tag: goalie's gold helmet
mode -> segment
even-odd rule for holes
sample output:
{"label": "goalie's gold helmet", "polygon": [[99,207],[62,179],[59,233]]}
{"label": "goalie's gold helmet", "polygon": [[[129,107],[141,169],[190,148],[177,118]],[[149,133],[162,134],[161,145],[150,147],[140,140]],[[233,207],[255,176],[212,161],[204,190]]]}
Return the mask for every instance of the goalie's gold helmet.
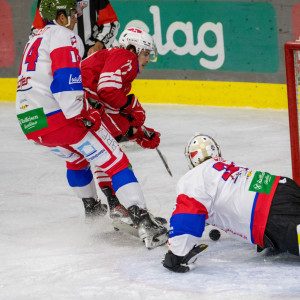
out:
{"label": "goalie's gold helmet", "polygon": [[219,146],[212,137],[209,136],[204,134],[197,133],[191,138],[185,148],[185,155],[187,159],[190,170],[200,164],[206,160],[210,158],[219,157],[221,156],[221,151]]}

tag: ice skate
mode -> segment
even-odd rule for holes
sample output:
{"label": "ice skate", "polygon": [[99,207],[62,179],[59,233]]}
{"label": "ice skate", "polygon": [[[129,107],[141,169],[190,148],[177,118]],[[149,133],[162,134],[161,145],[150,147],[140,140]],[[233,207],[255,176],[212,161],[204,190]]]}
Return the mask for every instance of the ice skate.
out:
{"label": "ice skate", "polygon": [[129,215],[127,211],[123,205],[120,204],[115,207],[111,209],[110,210],[110,218],[114,219],[119,218],[129,218]]}
{"label": "ice skate", "polygon": [[90,219],[96,217],[100,216],[104,216],[107,212],[107,205],[105,204],[101,204],[101,202],[100,200],[96,200],[93,198],[84,198],[82,199],[84,206],[85,210],[85,214],[86,218]]}
{"label": "ice skate", "polygon": [[129,215],[127,211],[123,205],[121,204],[116,196],[117,195],[113,195],[113,191],[110,187],[106,186],[101,189],[107,198],[108,203],[110,211],[110,218],[114,219],[119,218],[129,218]]}
{"label": "ice skate", "polygon": [[[166,243],[168,239],[168,230],[166,226],[167,224],[162,225],[161,222],[157,222],[155,218],[149,214],[147,210],[138,208],[138,206],[134,205],[128,208],[129,217],[131,217],[132,221],[137,227],[137,232],[139,237],[145,244],[148,249],[151,249]],[[161,218],[160,217],[161,221],[166,219]]]}
{"label": "ice skate", "polygon": [[150,218],[156,223],[161,226],[162,226],[166,227],[168,223],[168,222],[165,218],[159,217],[154,217],[150,212],[149,214]]}

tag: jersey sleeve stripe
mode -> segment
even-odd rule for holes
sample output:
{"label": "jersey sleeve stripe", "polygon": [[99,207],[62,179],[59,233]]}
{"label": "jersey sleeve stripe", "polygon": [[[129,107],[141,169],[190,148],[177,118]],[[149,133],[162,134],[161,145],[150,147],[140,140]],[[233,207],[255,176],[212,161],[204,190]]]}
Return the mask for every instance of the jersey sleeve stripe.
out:
{"label": "jersey sleeve stripe", "polygon": [[80,59],[78,59],[79,55],[78,49],[74,47],[68,46],[64,47],[63,47],[55,49],[50,53],[50,57],[52,61],[52,74],[54,74],[58,69],[69,68],[80,68]]}
{"label": "jersey sleeve stripe", "polygon": [[81,78],[81,73],[79,69],[75,68],[66,68],[62,69],[59,69],[55,72],[53,77],[53,81],[50,87],[52,93],[54,94],[65,91],[74,91],[74,90],[78,91],[83,90],[83,88]]}
{"label": "jersey sleeve stripe", "polygon": [[107,88],[115,88],[120,89],[122,88],[122,84],[121,84],[114,82],[108,82],[104,83],[103,83],[99,85],[98,86],[97,90],[98,92],[102,89]]}
{"label": "jersey sleeve stripe", "polygon": [[196,214],[190,214],[182,213],[180,214],[176,214],[171,217],[170,222],[170,227],[169,236],[170,238],[181,235],[188,234],[189,234],[196,237],[201,237],[204,231],[205,227],[205,215],[203,214],[200,215]]}
{"label": "jersey sleeve stripe", "polygon": [[119,69],[117,72],[105,73],[101,74],[100,77],[99,82],[97,83],[102,83],[108,81],[113,81],[117,82],[122,83],[121,71]]}
{"label": "jersey sleeve stripe", "polygon": [[272,187],[270,194],[256,193],[255,201],[254,201],[252,210],[250,226],[251,232],[251,239],[252,243],[257,244],[263,248],[263,238],[268,217],[271,205],[280,177],[277,175]]}
{"label": "jersey sleeve stripe", "polygon": [[176,208],[173,213],[172,216],[178,214],[182,214],[182,213],[186,214],[190,214],[205,215],[206,218],[208,218],[208,213],[206,207],[195,199],[183,194],[179,194],[177,198]]}
{"label": "jersey sleeve stripe", "polygon": [[[205,221],[208,217],[208,215],[206,207],[195,199],[183,194],[179,194],[177,198],[176,208],[175,209],[170,220],[170,237],[186,234],[190,234],[197,237],[201,237],[205,227]],[[199,224],[197,226],[194,224]]]}

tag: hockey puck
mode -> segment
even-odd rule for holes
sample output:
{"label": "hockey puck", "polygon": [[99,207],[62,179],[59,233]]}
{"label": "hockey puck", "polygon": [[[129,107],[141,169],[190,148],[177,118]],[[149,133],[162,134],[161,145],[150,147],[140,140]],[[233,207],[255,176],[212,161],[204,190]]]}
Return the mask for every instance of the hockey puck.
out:
{"label": "hockey puck", "polygon": [[216,229],[212,229],[209,233],[209,236],[211,240],[216,241],[220,239],[221,235],[220,231]]}

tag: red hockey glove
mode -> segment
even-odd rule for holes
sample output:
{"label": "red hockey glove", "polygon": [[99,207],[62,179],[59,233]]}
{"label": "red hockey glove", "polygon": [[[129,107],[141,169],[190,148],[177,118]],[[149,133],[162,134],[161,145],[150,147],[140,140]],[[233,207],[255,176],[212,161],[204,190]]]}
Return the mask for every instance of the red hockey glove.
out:
{"label": "red hockey glove", "polygon": [[157,148],[160,142],[160,133],[151,128],[148,128],[144,126],[145,130],[145,131],[140,127],[136,128],[137,130],[133,137],[132,137],[128,139],[134,141],[142,147],[145,148],[152,149]]}
{"label": "red hockey glove", "polygon": [[76,116],[76,120],[79,121],[79,125],[83,127],[84,126],[89,129],[91,129],[94,131],[100,130],[99,129],[101,125],[101,117],[104,111],[104,107],[102,106],[101,108],[95,109],[90,106],[87,100],[85,100],[83,109],[82,110],[80,115]]}
{"label": "red hockey glove", "polygon": [[146,118],[145,111],[142,107],[137,98],[134,94],[131,94],[127,96],[127,103],[122,107],[120,109],[121,114],[122,114],[127,117],[130,122],[130,125],[134,127],[138,127],[143,125],[144,123]]}

